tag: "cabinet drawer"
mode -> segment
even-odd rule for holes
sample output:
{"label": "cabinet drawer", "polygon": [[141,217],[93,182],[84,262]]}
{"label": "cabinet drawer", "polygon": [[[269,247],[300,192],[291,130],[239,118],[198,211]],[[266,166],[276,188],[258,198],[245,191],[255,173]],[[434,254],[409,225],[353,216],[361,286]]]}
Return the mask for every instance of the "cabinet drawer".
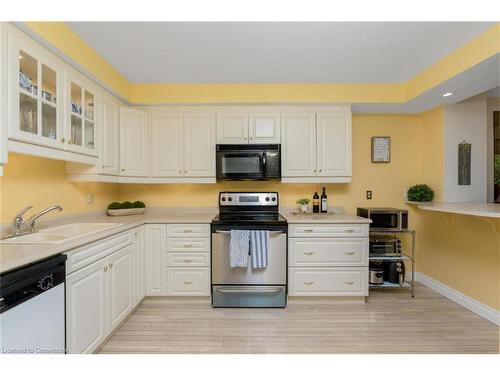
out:
{"label": "cabinet drawer", "polygon": [[310,225],[302,224],[289,224],[289,237],[368,237],[369,224],[314,224]]}
{"label": "cabinet drawer", "polygon": [[69,274],[106,256],[132,243],[134,239],[132,231],[118,234],[106,239],[94,242],[88,245],[83,246],[77,249],[67,252],[66,273]]}
{"label": "cabinet drawer", "polygon": [[190,239],[186,238],[167,238],[167,252],[205,252],[210,253],[210,238],[194,238]]}
{"label": "cabinet drawer", "polygon": [[167,267],[197,267],[199,266],[204,267],[210,267],[210,253],[206,252],[205,253],[201,252],[177,252],[171,252],[167,254]]}
{"label": "cabinet drawer", "polygon": [[334,239],[326,238],[290,238],[288,242],[289,256],[289,266],[368,266],[368,258],[369,240],[366,238],[338,238]]}
{"label": "cabinet drawer", "polygon": [[174,296],[190,295],[191,296],[205,296],[210,295],[210,268],[190,268],[172,267],[167,269],[167,294]]}
{"label": "cabinet drawer", "polygon": [[368,296],[368,267],[347,267],[313,268],[289,267],[289,296]]}
{"label": "cabinet drawer", "polygon": [[167,237],[210,237],[210,224],[167,224]]}

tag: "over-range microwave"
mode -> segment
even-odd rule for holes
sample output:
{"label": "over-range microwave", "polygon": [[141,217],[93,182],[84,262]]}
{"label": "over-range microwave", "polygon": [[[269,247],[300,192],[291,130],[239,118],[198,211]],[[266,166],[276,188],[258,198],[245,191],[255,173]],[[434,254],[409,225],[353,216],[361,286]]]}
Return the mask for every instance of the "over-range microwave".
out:
{"label": "over-range microwave", "polygon": [[357,215],[363,217],[371,219],[373,221],[370,225],[370,231],[404,231],[408,229],[408,212],[409,211],[395,208],[373,207],[357,208]]}
{"label": "over-range microwave", "polygon": [[216,146],[216,176],[217,180],[277,180],[281,179],[281,156],[279,144],[230,144],[228,145],[220,144]]}

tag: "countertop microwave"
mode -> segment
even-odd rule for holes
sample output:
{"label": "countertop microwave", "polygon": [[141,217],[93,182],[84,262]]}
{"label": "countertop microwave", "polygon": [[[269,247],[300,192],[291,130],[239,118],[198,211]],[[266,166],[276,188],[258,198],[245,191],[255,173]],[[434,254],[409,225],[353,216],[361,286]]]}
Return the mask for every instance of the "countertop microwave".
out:
{"label": "countertop microwave", "polygon": [[370,226],[370,231],[404,231],[408,230],[408,211],[402,209],[382,207],[362,207],[357,209],[357,215],[366,218],[373,220]]}
{"label": "countertop microwave", "polygon": [[216,147],[216,176],[217,180],[281,180],[281,156],[279,144],[218,144]]}

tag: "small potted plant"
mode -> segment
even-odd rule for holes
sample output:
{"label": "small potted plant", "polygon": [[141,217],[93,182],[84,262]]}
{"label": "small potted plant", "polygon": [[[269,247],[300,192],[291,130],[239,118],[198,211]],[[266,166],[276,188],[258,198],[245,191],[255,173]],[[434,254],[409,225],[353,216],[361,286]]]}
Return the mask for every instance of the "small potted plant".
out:
{"label": "small potted plant", "polygon": [[298,198],[296,202],[300,207],[300,211],[303,213],[307,213],[308,209],[308,206],[310,202],[310,199],[306,198]]}
{"label": "small potted plant", "polygon": [[408,201],[417,202],[430,202],[433,200],[434,196],[434,192],[432,188],[425,184],[418,184],[413,186],[412,186],[408,189],[407,193],[407,197]]}
{"label": "small potted plant", "polygon": [[121,203],[119,202],[113,202],[108,205],[107,210],[107,214],[110,216],[122,216],[127,215],[142,214],[145,212],[146,208],[145,204],[141,201],[129,202],[131,201],[126,201]]}

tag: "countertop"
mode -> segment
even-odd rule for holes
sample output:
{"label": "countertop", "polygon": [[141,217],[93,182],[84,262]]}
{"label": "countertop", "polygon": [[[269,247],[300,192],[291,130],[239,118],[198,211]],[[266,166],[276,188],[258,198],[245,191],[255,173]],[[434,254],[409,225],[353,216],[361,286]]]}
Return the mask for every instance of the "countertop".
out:
{"label": "countertop", "polygon": [[105,213],[85,215],[68,215],[62,218],[51,219],[37,223],[37,228],[40,229],[69,224],[74,223],[89,222],[108,223],[119,223],[121,225],[89,234],[75,239],[53,244],[0,244],[0,273],[2,273],[32,263],[57,254],[63,253],[82,246],[131,229],[144,224],[157,224],[164,223],[177,224],[210,223],[217,212],[215,209],[185,209],[167,210],[149,209],[145,214],[115,217],[109,217]]}
{"label": "countertop", "polygon": [[[435,203],[418,203],[417,206],[420,209],[430,211],[476,216],[492,218],[500,218],[500,204],[488,203],[453,203],[437,202]],[[410,204],[414,204],[416,203],[410,202],[406,202]]]}
{"label": "countertop", "polygon": [[[191,224],[200,223],[209,224],[217,213],[218,209],[160,209],[152,208],[147,210],[145,214],[116,217],[109,217],[104,212],[84,215],[65,215],[59,218],[44,220],[37,223],[37,229],[47,228],[74,223],[90,222],[105,223],[118,223],[121,225],[55,244],[0,244],[0,273],[15,269],[57,254],[63,253],[133,228],[145,224]],[[371,220],[341,213],[337,213],[330,215],[321,214],[309,215],[294,215],[288,210],[282,210],[282,214],[290,224],[302,224],[361,223],[369,224]]]}
{"label": "countertop", "polygon": [[358,216],[348,215],[344,213],[322,214],[294,214],[289,211],[283,211],[279,212],[286,218],[288,224],[367,224],[372,223],[370,219],[363,218]]}

